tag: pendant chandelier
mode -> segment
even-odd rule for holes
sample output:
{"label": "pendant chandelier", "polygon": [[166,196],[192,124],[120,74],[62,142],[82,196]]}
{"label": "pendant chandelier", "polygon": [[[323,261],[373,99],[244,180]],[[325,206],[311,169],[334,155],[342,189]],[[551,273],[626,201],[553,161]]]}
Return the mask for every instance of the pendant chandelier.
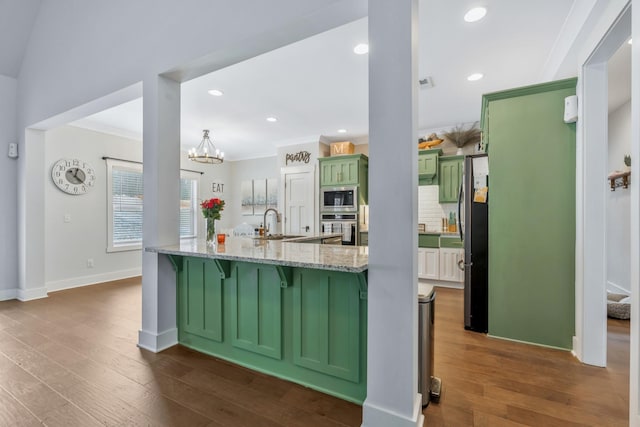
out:
{"label": "pendant chandelier", "polygon": [[203,138],[199,145],[195,148],[191,148],[188,152],[188,156],[190,160],[201,163],[218,164],[222,163],[224,159],[224,153],[217,149],[209,137],[209,130],[203,130]]}

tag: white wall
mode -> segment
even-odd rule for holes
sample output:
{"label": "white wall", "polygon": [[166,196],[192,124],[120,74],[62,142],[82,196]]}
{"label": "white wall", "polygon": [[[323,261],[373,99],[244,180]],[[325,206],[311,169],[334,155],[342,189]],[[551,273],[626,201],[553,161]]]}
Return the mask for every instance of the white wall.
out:
{"label": "white wall", "polygon": [[[45,281],[48,291],[52,291],[82,285],[135,276],[141,274],[141,250],[107,253],[107,167],[103,156],[138,162],[142,160],[142,142],[70,126],[63,126],[47,132],[45,136],[45,228],[44,244],[45,248]],[[96,186],[84,195],[69,195],[59,190],[54,184],[50,176],[51,166],[61,158],[76,158],[91,164],[96,172]],[[95,264],[93,268],[88,267],[87,262],[91,258]],[[65,214],[70,218],[70,222],[65,222]]]}
{"label": "white wall", "polygon": [[[614,191],[610,191],[607,195],[607,228],[606,232],[607,244],[607,291],[630,294],[630,189],[619,188]],[[627,102],[609,115],[608,140],[608,161],[609,171],[624,170],[623,158],[625,154],[630,154],[631,146],[631,103]]]}
{"label": "white wall", "polygon": [[[45,266],[45,282],[48,291],[52,291],[129,277],[141,274],[141,250],[106,253],[107,241],[107,173],[106,164],[102,157],[107,157],[140,162],[142,158],[142,141],[70,126],[63,126],[45,133],[45,166],[47,170],[45,186]],[[78,158],[91,164],[96,170],[96,186],[85,195],[73,196],[61,192],[52,182],[49,175],[51,165],[61,158]],[[221,165],[210,165],[195,163],[188,160],[186,153],[182,153],[181,165],[183,169],[201,172],[198,201],[219,196],[231,207],[240,202],[235,199],[230,176],[231,162],[226,162]],[[227,206],[218,227],[225,228],[236,223]],[[204,219],[198,214],[198,235],[204,238]],[[89,258],[93,260],[94,268],[86,266]],[[69,215],[71,222],[64,223],[65,215]]]}
{"label": "white wall", "polygon": [[17,223],[17,187],[15,183],[17,167],[17,161],[7,157],[9,143],[16,143],[18,140],[16,128],[16,110],[17,80],[0,75],[0,182],[4,183],[0,187],[0,237],[0,286],[0,300],[15,298],[18,285],[18,265],[17,248],[18,244]]}

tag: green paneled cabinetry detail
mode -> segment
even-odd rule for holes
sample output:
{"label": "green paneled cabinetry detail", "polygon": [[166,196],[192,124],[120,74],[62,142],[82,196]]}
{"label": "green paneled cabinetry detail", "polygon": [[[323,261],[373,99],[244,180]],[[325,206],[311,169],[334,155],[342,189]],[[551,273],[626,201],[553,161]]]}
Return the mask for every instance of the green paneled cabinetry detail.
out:
{"label": "green paneled cabinetry detail", "polygon": [[438,170],[438,163],[439,157],[442,153],[441,149],[418,150],[418,165],[419,185],[428,185],[437,184]]}
{"label": "green paneled cabinetry detail", "polygon": [[323,373],[354,382],[359,382],[361,373],[360,362],[362,358],[360,352],[361,332],[360,317],[360,295],[357,283],[349,283],[349,278],[343,273],[318,270],[298,270],[294,277],[293,300],[293,356],[295,364]]}
{"label": "green paneled cabinetry detail", "polygon": [[255,370],[279,377],[360,404],[366,396],[367,301],[366,296],[367,286],[366,273],[351,273],[237,261],[171,256],[177,271],[177,314],[178,340],[183,345]]}
{"label": "green paneled cabinetry detail", "polygon": [[464,156],[460,155],[454,156],[444,156],[439,158],[439,203],[457,203],[459,195],[460,185],[462,181],[462,177],[464,166]]}
{"label": "green paneled cabinetry detail", "polygon": [[178,322],[184,331],[197,336],[219,342],[223,340],[222,295],[222,279],[216,264],[197,258],[189,258],[184,260],[182,267],[183,282],[180,288],[180,294],[178,300]]}
{"label": "green paneled cabinetry detail", "polygon": [[563,123],[564,98],[575,94],[576,78],[484,95],[483,100],[482,126],[489,153],[489,335],[567,349],[572,349],[572,338],[575,333],[575,202],[576,149],[575,124]]}
{"label": "green paneled cabinetry detail", "polygon": [[278,359],[281,359],[282,325],[281,286],[280,278],[275,267],[270,265],[237,262],[232,275],[238,280],[230,281],[229,287],[231,303],[231,337],[233,346]]}
{"label": "green paneled cabinetry detail", "polygon": [[368,157],[359,154],[347,155],[319,158],[320,168],[320,186],[333,186],[358,185],[366,181],[368,165]]}

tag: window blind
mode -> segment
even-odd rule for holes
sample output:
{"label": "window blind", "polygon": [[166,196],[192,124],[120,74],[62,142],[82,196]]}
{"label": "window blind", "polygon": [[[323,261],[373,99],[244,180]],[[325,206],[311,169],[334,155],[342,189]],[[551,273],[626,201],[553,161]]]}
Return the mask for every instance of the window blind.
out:
{"label": "window blind", "polygon": [[140,172],[114,166],[112,170],[112,187],[113,227],[113,245],[124,245],[142,242],[143,206],[143,176],[141,170]]}
{"label": "window blind", "polygon": [[189,178],[181,178],[180,183],[180,237],[183,238],[196,236],[196,227],[197,193],[197,179]]}

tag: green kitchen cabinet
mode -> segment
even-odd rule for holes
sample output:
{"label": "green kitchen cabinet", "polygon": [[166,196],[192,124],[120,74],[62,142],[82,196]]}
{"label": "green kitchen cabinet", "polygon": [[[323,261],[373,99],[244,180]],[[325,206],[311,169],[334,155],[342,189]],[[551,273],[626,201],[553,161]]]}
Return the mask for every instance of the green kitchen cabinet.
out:
{"label": "green kitchen cabinet", "polygon": [[180,291],[178,307],[178,322],[184,331],[202,338],[218,342],[223,341],[222,294],[222,280],[219,272],[214,264],[199,258],[189,258],[184,260],[182,271],[184,278]]}
{"label": "green kitchen cabinet", "polygon": [[576,124],[563,123],[564,99],[576,93],[576,79],[574,78],[483,95],[482,126],[489,156],[489,203],[488,246],[489,253],[488,332],[493,336],[565,349],[573,348],[572,338],[575,334],[575,256],[576,204],[575,182],[576,172]]}
{"label": "green kitchen cabinet", "polygon": [[362,306],[361,299],[363,295],[357,282],[351,282],[349,273],[310,270],[295,270],[293,291],[293,360],[296,365],[359,384],[362,372],[361,366],[365,356],[360,345],[364,331],[360,322]]}
{"label": "green kitchen cabinet", "polygon": [[359,185],[366,181],[368,170],[368,159],[365,155],[359,154],[347,155],[319,158],[320,168],[320,186],[326,186]]}
{"label": "green kitchen cabinet", "polygon": [[234,264],[234,270],[232,274],[236,279],[230,282],[231,335],[232,345],[236,347],[277,359],[281,359],[282,327],[282,295],[281,281],[277,269],[270,265],[238,262]]}
{"label": "green kitchen cabinet", "polygon": [[439,172],[438,176],[439,182],[439,203],[458,203],[460,187],[462,181],[462,177],[464,165],[464,156],[460,155],[456,155],[454,156],[448,156],[440,157],[439,162]]}
{"label": "green kitchen cabinet", "polygon": [[303,385],[361,405],[366,396],[367,374],[367,272],[355,273],[230,260],[170,255],[177,277],[176,299],[178,340],[181,345],[245,367]]}
{"label": "green kitchen cabinet", "polygon": [[418,163],[419,185],[428,185],[437,184],[439,158],[442,153],[442,149],[429,149],[425,150],[419,150],[418,155]]}

